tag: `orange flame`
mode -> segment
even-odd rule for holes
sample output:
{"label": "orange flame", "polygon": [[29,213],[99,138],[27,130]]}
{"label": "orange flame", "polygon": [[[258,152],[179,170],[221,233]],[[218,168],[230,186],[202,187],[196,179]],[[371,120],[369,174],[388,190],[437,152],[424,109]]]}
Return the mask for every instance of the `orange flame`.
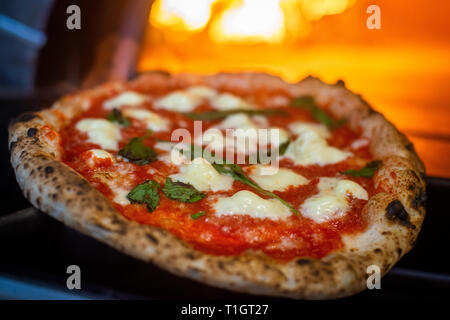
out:
{"label": "orange flame", "polygon": [[208,29],[209,36],[212,41],[218,43],[255,43],[259,42],[274,43],[281,43],[289,37],[297,37],[307,34],[309,26],[309,21],[321,19],[323,16],[341,13],[353,4],[357,0],[189,0],[155,0],[150,16],[150,22],[154,27],[178,32],[195,33]]}

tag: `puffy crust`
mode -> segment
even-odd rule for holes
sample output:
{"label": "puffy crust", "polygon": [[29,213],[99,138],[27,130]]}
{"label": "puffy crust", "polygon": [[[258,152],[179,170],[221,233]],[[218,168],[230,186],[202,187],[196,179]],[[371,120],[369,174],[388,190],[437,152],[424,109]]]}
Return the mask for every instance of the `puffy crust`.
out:
{"label": "puffy crust", "polygon": [[195,84],[205,84],[221,89],[235,91],[245,95],[259,88],[293,97],[306,94],[314,96],[320,105],[328,105],[331,113],[337,117],[347,117],[353,130],[361,130],[362,135],[370,139],[370,148],[376,158],[383,160],[383,165],[374,178],[376,186],[381,192],[371,198],[364,209],[369,214],[371,221],[369,229],[362,234],[344,237],[346,250],[332,253],[320,260],[302,257],[287,263],[280,263],[258,252],[249,251],[239,256],[218,256],[206,254],[195,250],[165,230],[126,220],[97,189],[93,187],[80,175],[60,161],[61,155],[58,145],[48,141],[42,132],[47,124],[57,131],[69,119],[89,107],[88,99],[124,89],[124,84],[116,83],[106,84],[96,89],[63,98],[51,108],[38,113],[22,114],[9,125],[9,139],[12,164],[16,173],[17,180],[25,195],[34,206],[66,224],[136,258],[151,262],[173,273],[215,286],[248,293],[299,298],[335,298],[347,296],[363,290],[366,286],[367,266],[378,265],[384,275],[406,253],[413,247],[425,215],[425,175],[424,167],[414,150],[412,143],[381,115],[375,111],[360,97],[347,90],[341,80],[336,85],[328,85],[315,78],[309,77],[296,84],[288,84],[276,77],[265,74],[246,73],[240,74],[219,74],[211,76],[180,75],[172,76],[163,72],[150,72],[129,83],[128,88],[144,89],[148,87],[164,89]]}

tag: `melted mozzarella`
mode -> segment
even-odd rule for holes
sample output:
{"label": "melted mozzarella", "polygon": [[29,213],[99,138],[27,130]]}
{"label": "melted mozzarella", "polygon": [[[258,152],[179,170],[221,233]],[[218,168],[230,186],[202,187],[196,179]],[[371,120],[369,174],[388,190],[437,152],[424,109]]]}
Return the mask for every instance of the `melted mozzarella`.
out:
{"label": "melted mozzarella", "polygon": [[153,112],[143,109],[123,109],[123,114],[127,117],[133,118],[145,122],[147,126],[147,128],[157,132],[158,131],[165,131],[169,129],[170,121],[165,118]]}
{"label": "melted mozzarella", "polygon": [[243,190],[236,193],[231,197],[221,198],[214,204],[215,214],[219,216],[228,215],[248,215],[252,217],[261,219],[268,218],[274,220],[284,219],[292,214],[290,210],[279,201],[275,199],[264,199],[252,192],[245,190]]}
{"label": "melted mozzarella", "polygon": [[304,122],[295,122],[289,125],[289,129],[293,134],[297,135],[301,135],[306,132],[311,131],[313,131],[318,134],[321,138],[326,139],[330,138],[331,135],[328,129],[325,125],[321,124],[312,123]]}
{"label": "melted mozzarella", "polygon": [[191,86],[185,91],[188,93],[197,97],[204,99],[212,99],[217,96],[217,91],[214,89],[204,86]]}
{"label": "melted mozzarella", "polygon": [[93,119],[90,118],[79,121],[76,125],[76,129],[87,134],[89,138],[88,141],[95,144],[99,145],[103,149],[114,150],[118,150],[118,142],[121,138],[121,134],[118,125],[106,120],[102,119]]}
{"label": "melted mozzarella", "polygon": [[233,182],[233,178],[223,175],[219,174],[214,168],[206,159],[202,158],[197,158],[188,164],[181,165],[180,169],[180,173],[174,174],[169,176],[174,180],[190,184],[200,191],[210,191],[217,192],[215,191],[227,190],[231,189]]}
{"label": "melted mozzarella", "polygon": [[134,92],[130,91],[126,91],[121,93],[115,97],[108,100],[103,103],[103,107],[106,109],[112,109],[116,108],[118,109],[123,106],[136,106],[141,104],[146,101],[146,97],[144,95]]}
{"label": "melted mozzarella", "polygon": [[190,160],[183,154],[189,150],[190,152],[190,145],[183,145],[179,143],[167,142],[158,142],[153,146],[157,149],[169,152],[164,154],[158,153],[158,159],[170,165],[178,166],[182,164],[188,164]]}
{"label": "melted mozzarella", "polygon": [[216,151],[223,149],[226,143],[225,138],[220,130],[213,128],[211,128],[207,130],[202,134],[195,138],[195,144],[200,145],[205,145],[211,150],[218,150]]}
{"label": "melted mozzarella", "polygon": [[323,139],[316,131],[304,131],[294,142],[290,144],[284,156],[291,159],[296,165],[312,165],[314,164],[321,165],[333,164],[342,161],[351,156],[350,152],[343,151],[328,145],[325,139]]}
{"label": "melted mozzarella", "polygon": [[230,93],[223,93],[210,100],[211,105],[216,109],[221,110],[244,109],[250,109],[254,108],[254,105],[241,98]]}
{"label": "melted mozzarella", "polygon": [[343,216],[349,209],[348,197],[350,196],[361,199],[366,200],[368,199],[368,193],[362,186],[350,180],[339,180],[335,178],[320,178],[320,181],[318,185],[319,193],[309,198],[301,205],[300,210],[303,215],[319,223]]}
{"label": "melted mozzarella", "polygon": [[310,181],[301,175],[296,173],[290,169],[280,168],[264,165],[254,165],[248,168],[250,178],[263,188],[270,191],[282,191],[286,189],[290,186],[297,186],[306,184]]}
{"label": "melted mozzarella", "polygon": [[[290,137],[288,132],[286,130],[279,128],[271,128],[267,129],[267,144],[270,144],[274,146],[274,147],[278,147],[279,145],[284,143],[288,141]],[[259,135],[259,143],[262,144],[261,135]]]}
{"label": "melted mozzarella", "polygon": [[130,191],[130,190],[122,188],[123,187],[110,187],[114,195],[114,197],[112,201],[120,205],[124,205],[123,206],[130,204],[130,202],[127,197],[127,196]]}
{"label": "melted mozzarella", "polygon": [[362,186],[355,182],[350,180],[343,180],[339,181],[334,189],[334,192],[342,196],[352,196],[352,197],[364,200],[368,200],[368,194],[367,192]]}
{"label": "melted mozzarella", "polygon": [[217,127],[221,129],[239,129],[237,128],[244,129],[257,129],[258,127],[247,114],[241,113],[237,113],[239,114],[235,114],[227,116]]}
{"label": "melted mozzarella", "polygon": [[193,94],[187,92],[181,91],[175,91],[155,101],[155,107],[158,108],[178,112],[187,112],[191,111],[197,107],[202,102],[201,98]]}
{"label": "melted mozzarella", "polygon": [[113,164],[114,161],[112,155],[108,152],[104,150],[100,149],[91,149],[87,151],[85,151],[82,155],[82,157],[87,160],[87,164],[92,167],[93,167],[99,163],[105,163],[105,161],[110,162],[108,163]]}
{"label": "melted mozzarella", "polygon": [[100,159],[113,159],[110,153],[104,150],[100,149],[92,149],[87,151],[92,157]]}
{"label": "melted mozzarella", "polygon": [[206,137],[213,142],[215,146],[226,145],[228,149],[236,149],[236,153],[247,154],[257,152],[256,146],[258,142],[262,147],[272,143],[276,147],[285,142],[289,139],[289,134],[286,130],[279,128],[259,128],[259,125],[267,124],[263,121],[262,121],[256,117],[249,117],[248,115],[240,113],[229,116],[215,127],[219,129],[234,129],[232,137],[228,136],[224,137],[217,133],[213,133],[214,137],[210,136]]}

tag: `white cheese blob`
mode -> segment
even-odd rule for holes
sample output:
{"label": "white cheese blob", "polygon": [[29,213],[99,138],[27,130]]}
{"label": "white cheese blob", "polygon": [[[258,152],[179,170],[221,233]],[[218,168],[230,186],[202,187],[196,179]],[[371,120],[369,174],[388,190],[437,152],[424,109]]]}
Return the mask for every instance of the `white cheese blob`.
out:
{"label": "white cheese blob", "polygon": [[130,190],[120,187],[117,186],[113,187],[110,186],[111,189],[114,196],[115,197],[111,200],[114,202],[120,205],[124,205],[123,206],[131,204],[127,197],[128,193],[132,190]]}
{"label": "white cheese blob", "polygon": [[251,109],[255,108],[255,106],[247,101],[241,98],[230,93],[223,93],[210,100],[211,105],[216,109],[221,110],[244,109]]}
{"label": "white cheese blob", "polygon": [[89,150],[84,152],[82,156],[85,160],[86,159],[87,163],[90,167],[94,167],[99,163],[105,163],[105,159],[107,163],[113,164],[114,162],[112,155],[108,152],[104,150],[100,149],[91,149]]}
{"label": "white cheese blob", "polygon": [[241,113],[237,113],[239,114],[235,114],[227,116],[221,123],[217,125],[217,128],[224,129],[257,129],[258,127],[247,114]]}
{"label": "white cheese blob", "polygon": [[87,151],[92,157],[100,159],[113,159],[110,153],[104,150],[100,149],[91,149]]}
{"label": "white cheese blob", "polygon": [[201,104],[202,99],[196,95],[187,92],[181,91],[175,91],[155,101],[155,107],[161,109],[178,112],[188,112],[194,110],[197,106]]}
{"label": "white cheese blob", "polygon": [[243,190],[236,193],[232,197],[219,198],[217,202],[214,204],[215,214],[219,216],[230,215],[248,215],[254,218],[262,219],[267,218],[273,220],[285,219],[292,214],[290,210],[279,201],[275,199],[264,199],[252,192],[245,190]]}
{"label": "white cheese blob", "polygon": [[186,88],[186,92],[199,98],[206,99],[212,99],[217,96],[217,92],[215,89],[204,86],[192,86],[187,89]]}
{"label": "white cheese blob", "polygon": [[322,223],[335,218],[343,216],[350,208],[348,200],[349,196],[360,199],[368,200],[368,193],[362,186],[350,180],[339,180],[335,178],[326,178],[322,177],[318,185],[319,193],[307,199],[300,207],[301,214],[312,219],[318,223]]}
{"label": "white cheese blob", "polygon": [[338,182],[334,189],[334,193],[344,196],[351,196],[354,198],[356,198],[364,200],[368,200],[368,194],[366,190],[360,185],[354,181],[348,180],[345,179]]}
{"label": "white cheese blob", "polygon": [[296,165],[311,165],[315,164],[323,166],[324,165],[337,163],[344,160],[353,154],[328,145],[326,140],[321,137],[316,131],[304,131],[294,142],[290,144],[284,156],[292,160]]}
{"label": "white cheese blob", "polygon": [[[255,117],[250,117],[245,114],[242,113],[238,114],[230,115],[215,127],[217,129],[234,129],[232,136],[220,137],[219,133],[214,134],[215,147],[225,143],[228,149],[235,149],[237,153],[248,154],[258,152],[256,147],[258,143],[262,146],[266,146],[271,143],[275,148],[289,139],[289,134],[286,130],[279,128],[260,128],[259,126],[266,123]],[[207,139],[213,140],[212,136]]]}
{"label": "white cheese blob", "polygon": [[119,109],[123,106],[135,106],[140,105],[143,103],[147,100],[145,96],[141,94],[131,91],[126,91],[121,93],[115,97],[108,100],[103,103],[103,107],[108,110],[116,108]]}
{"label": "white cheese blob", "polygon": [[291,132],[296,135],[300,135],[304,133],[309,131],[313,131],[317,133],[320,137],[324,139],[328,139],[331,135],[328,129],[325,125],[321,124],[305,122],[295,122],[291,124],[288,127]]}
{"label": "white cheese blob", "polygon": [[[286,130],[279,128],[271,128],[267,129],[267,144],[270,144],[274,146],[274,147],[278,147],[279,145],[284,143],[288,141],[290,137],[288,132]],[[259,143],[262,144],[261,134],[260,136],[259,134]],[[273,139],[272,136],[276,138]]]}
{"label": "white cheese blob", "polygon": [[88,141],[95,144],[99,145],[102,149],[113,150],[118,150],[118,142],[121,138],[120,130],[118,125],[104,119],[97,119],[89,118],[79,121],[76,125],[76,129],[87,134],[89,138]]}
{"label": "white cheese blob", "polygon": [[190,184],[200,191],[211,191],[215,192],[224,190],[228,190],[232,188],[233,180],[231,177],[219,174],[207,160],[203,158],[197,158],[188,164],[181,165],[179,173],[168,176],[175,181],[178,181]]}
{"label": "white cheese blob", "polygon": [[225,144],[225,138],[221,131],[215,128],[211,128],[207,130],[201,135],[197,136],[194,140],[195,144],[207,146],[211,151],[214,150],[220,150],[224,148]]}
{"label": "white cheese blob", "polygon": [[142,121],[146,123],[147,128],[152,130],[156,132],[161,131],[167,131],[170,126],[170,121],[167,119],[153,112],[143,109],[124,109],[122,112],[124,116]]}
{"label": "white cheese blob", "polygon": [[279,168],[266,165],[258,165],[260,164],[251,166],[247,169],[249,173],[249,177],[253,180],[264,189],[271,191],[282,191],[286,189],[291,186],[296,186],[308,184],[309,180],[302,176],[289,169],[283,168]]}

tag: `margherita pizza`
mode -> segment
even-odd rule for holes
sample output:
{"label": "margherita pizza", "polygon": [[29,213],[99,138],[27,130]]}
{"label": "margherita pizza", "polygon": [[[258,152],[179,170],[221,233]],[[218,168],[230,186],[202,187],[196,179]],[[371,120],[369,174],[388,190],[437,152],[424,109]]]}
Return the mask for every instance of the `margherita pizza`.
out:
{"label": "margherita pizza", "polygon": [[425,215],[425,169],[407,138],[362,99],[345,88],[342,81],[330,86],[311,76],[296,84],[286,83],[276,77],[263,74],[171,75],[161,72],[150,72],[128,83],[109,83],[94,89],[62,98],[52,108],[36,113],[23,114],[9,125],[11,161],[23,192],[33,205],[64,223],[129,255],[155,264],[173,273],[216,286],[249,293],[300,298],[335,298],[357,293],[365,288],[368,266],[376,265],[384,275],[413,246]]}

